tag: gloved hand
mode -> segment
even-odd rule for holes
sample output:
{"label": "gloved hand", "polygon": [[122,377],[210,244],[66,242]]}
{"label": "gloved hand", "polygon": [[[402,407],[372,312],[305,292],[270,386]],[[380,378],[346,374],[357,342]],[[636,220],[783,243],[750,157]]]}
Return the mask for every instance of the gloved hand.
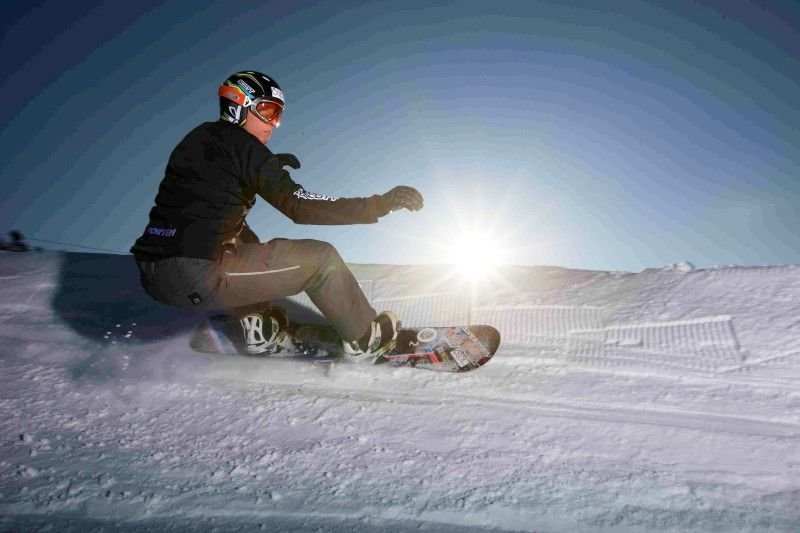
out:
{"label": "gloved hand", "polygon": [[423,208],[423,197],[417,190],[412,187],[406,186],[397,186],[381,196],[381,210],[384,215],[392,211],[405,208],[411,211],[417,211]]}
{"label": "gloved hand", "polygon": [[300,168],[301,164],[298,158],[294,155],[290,153],[281,153],[275,155],[280,162],[281,167],[285,166],[289,166],[296,170]]}

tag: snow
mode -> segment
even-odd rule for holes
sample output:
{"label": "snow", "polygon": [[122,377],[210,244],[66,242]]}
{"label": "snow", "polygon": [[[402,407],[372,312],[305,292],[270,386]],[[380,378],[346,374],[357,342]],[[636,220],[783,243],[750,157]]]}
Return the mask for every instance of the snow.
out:
{"label": "snow", "polygon": [[[191,352],[187,341],[200,316],[152,303],[141,291],[132,257],[72,253],[1,253],[0,270],[0,530],[53,528],[68,531],[264,530],[269,531],[799,531],[800,520],[800,266],[692,268],[687,262],[637,273],[583,271],[549,267],[503,267],[485,279],[456,286],[457,275],[447,266],[350,265],[377,309],[396,308],[407,324],[485,321],[499,327],[505,339],[494,359],[478,371],[460,375],[344,364],[318,365],[285,359],[215,358]],[[314,318],[307,299],[300,297],[284,302],[293,318]]]}

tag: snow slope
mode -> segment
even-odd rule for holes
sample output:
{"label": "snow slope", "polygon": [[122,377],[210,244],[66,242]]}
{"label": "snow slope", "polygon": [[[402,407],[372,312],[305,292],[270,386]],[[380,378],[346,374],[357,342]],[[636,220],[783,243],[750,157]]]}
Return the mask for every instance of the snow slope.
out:
{"label": "snow slope", "polygon": [[[0,253],[0,530],[31,529],[153,531],[213,530],[324,531],[799,531],[800,522],[800,266],[696,270],[680,265],[637,273],[591,272],[548,267],[505,267],[484,281],[458,286],[449,266],[351,265],[376,308],[396,308],[407,323],[489,322],[504,332],[504,344],[486,368],[459,376],[420,370],[348,365],[316,365],[283,359],[211,358],[188,350],[188,336],[200,317],[154,304],[141,292],[131,257],[65,253]],[[293,318],[314,318],[303,297],[284,302]]]}

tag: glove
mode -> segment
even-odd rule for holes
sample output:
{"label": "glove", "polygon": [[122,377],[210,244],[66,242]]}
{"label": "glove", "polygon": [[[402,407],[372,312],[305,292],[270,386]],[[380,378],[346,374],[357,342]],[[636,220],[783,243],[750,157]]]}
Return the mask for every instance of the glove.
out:
{"label": "glove", "polygon": [[380,196],[380,201],[381,211],[383,215],[387,214],[392,211],[405,208],[411,211],[417,211],[423,208],[423,196],[415,189],[408,186],[397,186],[386,193]]}
{"label": "glove", "polygon": [[274,156],[278,158],[280,163],[281,167],[288,166],[296,170],[300,168],[301,164],[299,160],[295,155],[288,153],[281,153]]}

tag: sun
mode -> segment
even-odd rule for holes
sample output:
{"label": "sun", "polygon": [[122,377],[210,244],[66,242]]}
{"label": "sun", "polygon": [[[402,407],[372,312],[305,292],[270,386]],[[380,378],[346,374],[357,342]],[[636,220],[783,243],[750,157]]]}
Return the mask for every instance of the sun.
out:
{"label": "sun", "polygon": [[507,252],[501,239],[487,232],[477,231],[468,231],[458,236],[452,244],[448,254],[448,262],[452,263],[461,276],[469,280],[480,280],[489,276],[496,270],[497,266],[503,264],[507,257]]}

